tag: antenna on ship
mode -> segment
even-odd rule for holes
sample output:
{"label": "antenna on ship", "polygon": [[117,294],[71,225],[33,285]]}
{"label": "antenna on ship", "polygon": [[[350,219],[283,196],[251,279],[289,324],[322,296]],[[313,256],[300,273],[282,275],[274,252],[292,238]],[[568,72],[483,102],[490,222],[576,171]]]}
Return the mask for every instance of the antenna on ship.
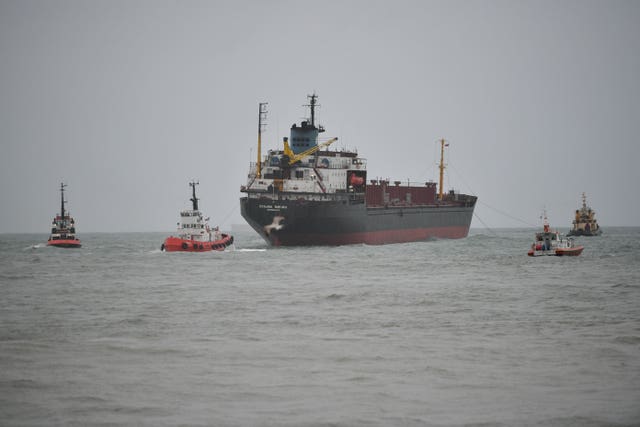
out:
{"label": "antenna on ship", "polygon": [[266,129],[266,119],[267,111],[266,106],[269,104],[265,102],[266,103],[259,103],[259,110],[258,133],[258,145],[257,152],[256,175],[257,178],[261,178],[261,134],[264,129]]}
{"label": "antenna on ship", "polygon": [[[310,123],[311,127],[315,127],[315,109],[317,105],[319,108],[319,104],[317,104],[317,100],[318,96],[314,93],[315,94],[309,95],[306,96],[310,99],[310,103],[304,106],[310,107]],[[318,132],[324,132],[324,130],[323,126],[319,125],[318,124],[317,130],[318,128]]]}
{"label": "antenna on ship", "polygon": [[192,193],[193,195],[191,199],[193,207],[193,210],[196,211],[198,210],[198,200],[200,200],[196,197],[195,186],[200,184],[194,180],[192,180],[189,184],[192,188]]}
{"label": "antenna on ship", "polygon": [[439,191],[438,196],[440,201],[441,200],[443,199],[443,184],[445,164],[444,163],[444,147],[449,146],[449,144],[445,139],[441,139],[440,141],[441,145],[441,154],[439,166]]}
{"label": "antenna on ship", "polygon": [[64,199],[64,187],[68,186],[63,183],[60,184],[61,198],[61,209],[60,213],[61,219],[64,219],[65,214],[64,209],[65,200]]}
{"label": "antenna on ship", "polygon": [[315,108],[317,96],[315,93],[311,95],[308,95],[308,98],[310,98],[310,111],[311,115],[310,118],[311,126],[315,126]]}

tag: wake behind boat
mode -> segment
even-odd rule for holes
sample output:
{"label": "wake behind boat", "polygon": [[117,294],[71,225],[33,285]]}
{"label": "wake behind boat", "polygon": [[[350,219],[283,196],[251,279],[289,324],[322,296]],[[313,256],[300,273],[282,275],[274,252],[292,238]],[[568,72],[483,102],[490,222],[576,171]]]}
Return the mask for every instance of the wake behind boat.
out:
{"label": "wake behind boat", "polygon": [[557,231],[551,231],[545,213],[544,218],[543,232],[536,233],[534,242],[528,252],[528,256],[536,257],[539,256],[577,256],[581,254],[584,248],[584,247],[580,245],[576,246],[572,238],[565,237]]}
{"label": "wake behind boat", "polygon": [[221,233],[218,227],[211,229],[208,223],[209,218],[204,218],[198,207],[198,198],[196,197],[195,186],[200,183],[193,181],[188,184],[192,187],[192,209],[180,211],[181,222],[178,223],[178,237],[171,236],[167,238],[161,246],[161,250],[171,252],[177,251],[190,252],[222,251],[233,243],[233,236]]}
{"label": "wake behind boat", "polygon": [[81,248],[81,241],[75,237],[75,221],[73,217],[71,217],[69,211],[65,211],[64,189],[66,185],[62,183],[60,184],[61,200],[61,209],[59,214],[54,217],[51,227],[51,233],[47,243],[48,246],[67,248]]}

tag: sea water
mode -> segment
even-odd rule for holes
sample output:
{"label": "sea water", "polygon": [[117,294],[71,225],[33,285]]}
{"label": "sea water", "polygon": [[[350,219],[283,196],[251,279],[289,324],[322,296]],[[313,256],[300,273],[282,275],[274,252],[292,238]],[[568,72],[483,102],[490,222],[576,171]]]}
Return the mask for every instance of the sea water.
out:
{"label": "sea water", "polygon": [[580,257],[526,257],[535,230],[472,230],[467,239],[373,246],[270,248],[252,231],[235,232],[235,247],[222,253],[166,253],[159,250],[165,233],[80,234],[82,249],[46,248],[46,235],[0,235],[0,426],[78,425],[215,426],[640,426],[640,228],[605,228],[603,236],[575,239],[586,247]]}

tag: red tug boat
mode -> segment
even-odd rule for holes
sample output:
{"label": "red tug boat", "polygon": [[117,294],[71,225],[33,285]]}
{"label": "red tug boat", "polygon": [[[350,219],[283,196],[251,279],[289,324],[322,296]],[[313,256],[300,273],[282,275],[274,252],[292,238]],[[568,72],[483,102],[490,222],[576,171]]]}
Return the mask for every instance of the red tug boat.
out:
{"label": "red tug boat", "polygon": [[48,246],[52,246],[66,248],[81,248],[81,241],[75,237],[75,220],[71,217],[69,211],[65,212],[64,188],[66,185],[62,183],[60,184],[61,198],[61,207],[60,214],[55,216],[52,223],[51,233],[47,243]]}
{"label": "red tug boat", "polygon": [[223,251],[227,247],[233,244],[233,236],[226,234],[220,232],[218,227],[211,229],[208,223],[209,218],[204,218],[198,207],[198,198],[196,197],[195,186],[200,183],[192,181],[188,184],[192,187],[192,210],[184,210],[180,212],[181,221],[178,225],[178,237],[171,236],[167,238],[161,246],[161,250],[169,252],[179,251],[184,252],[192,252]]}

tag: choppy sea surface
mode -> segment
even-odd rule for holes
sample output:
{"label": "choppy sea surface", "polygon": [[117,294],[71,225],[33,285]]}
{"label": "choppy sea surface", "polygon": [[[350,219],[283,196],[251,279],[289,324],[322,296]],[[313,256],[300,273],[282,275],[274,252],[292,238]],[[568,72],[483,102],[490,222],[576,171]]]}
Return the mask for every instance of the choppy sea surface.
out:
{"label": "choppy sea surface", "polygon": [[46,235],[0,235],[0,426],[78,425],[85,426],[618,426],[640,425],[640,228],[605,228],[603,236],[577,239],[586,248],[580,257],[526,257],[535,229],[472,230],[467,239],[378,246],[268,248],[253,231],[235,232],[235,249],[220,253],[164,253],[159,250],[165,233],[79,233],[84,247],[78,250],[45,247]]}

